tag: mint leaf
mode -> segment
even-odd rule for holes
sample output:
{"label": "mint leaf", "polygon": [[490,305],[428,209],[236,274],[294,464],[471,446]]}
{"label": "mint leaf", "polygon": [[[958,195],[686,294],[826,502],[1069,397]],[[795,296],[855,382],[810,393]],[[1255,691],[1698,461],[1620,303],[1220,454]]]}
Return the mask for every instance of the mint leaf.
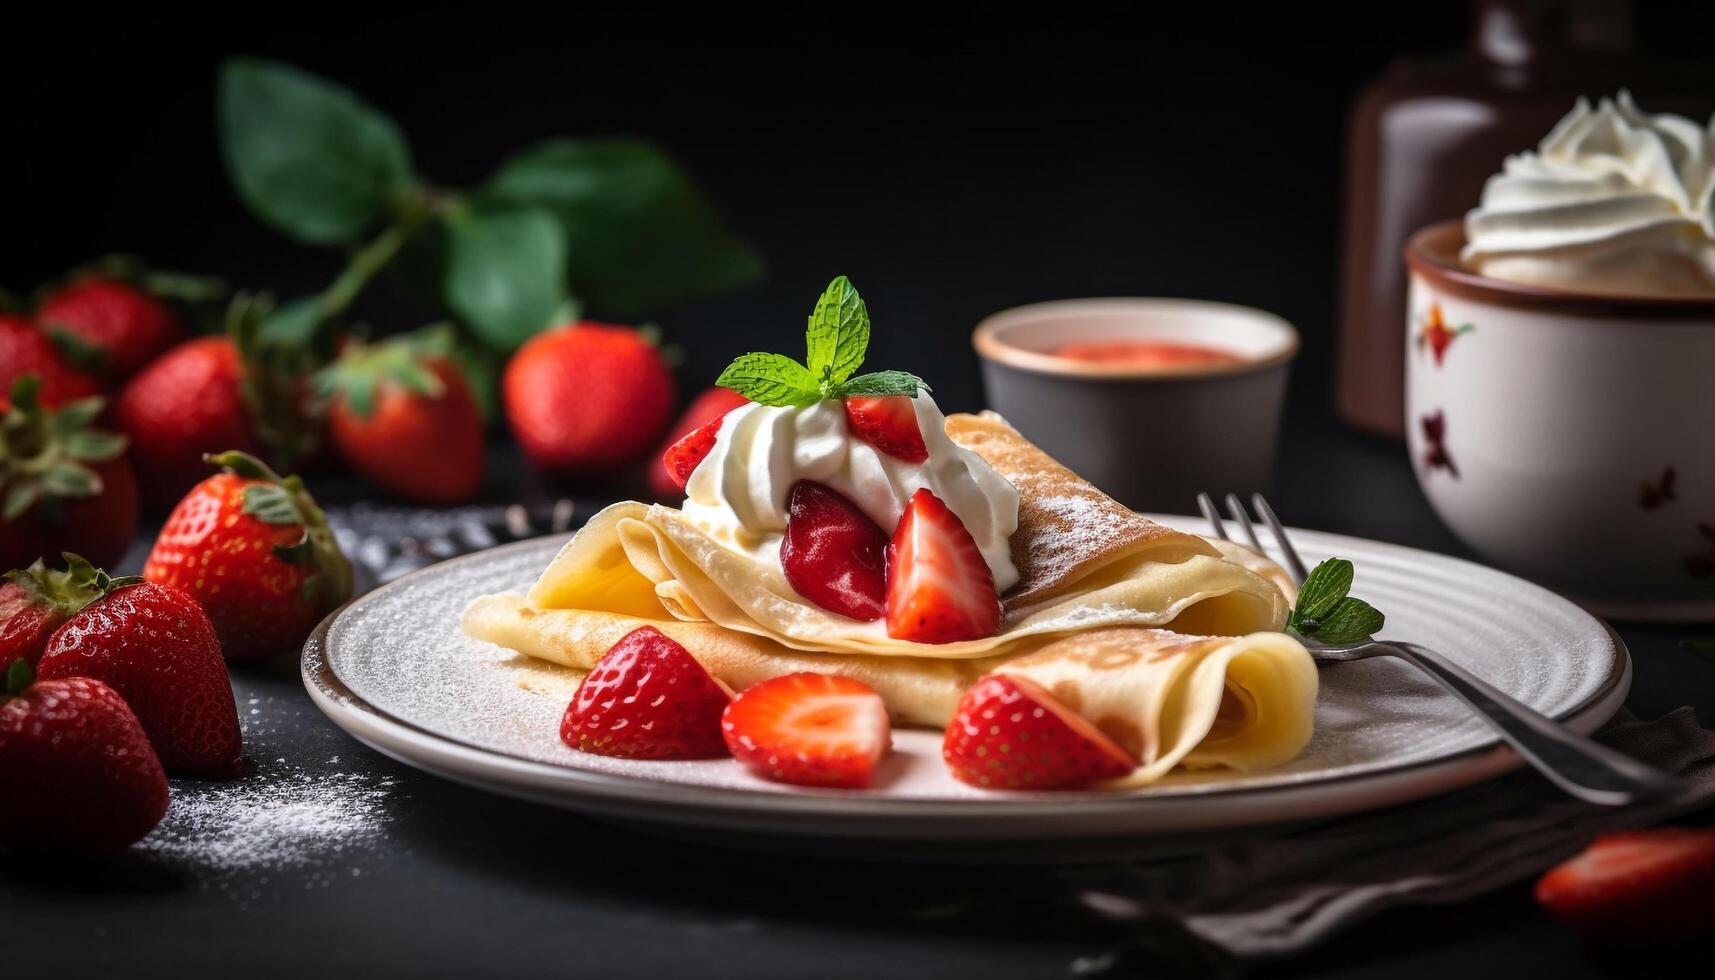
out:
{"label": "mint leaf", "polygon": [[718,386],[731,389],[759,404],[770,406],[791,406],[811,404],[822,399],[817,377],[804,366],[784,355],[753,352],[740,356],[729,365],[715,381]]}
{"label": "mint leaf", "polygon": [[380,221],[412,180],[409,150],[396,123],[346,88],[286,64],[242,57],[224,63],[219,80],[218,116],[221,151],[230,177],[244,203],[262,220],[288,236],[306,244],[329,245],[353,242]]}
{"label": "mint leaf", "polygon": [[1385,625],[1385,618],[1383,614],[1362,600],[1346,596],[1338,600],[1327,614],[1319,619],[1319,625],[1312,635],[1321,642],[1331,644],[1355,643],[1369,639]]}
{"label": "mint leaf", "polygon": [[1348,559],[1330,558],[1318,564],[1306,578],[1300,590],[1294,613],[1299,619],[1320,621],[1332,612],[1338,602],[1349,594],[1354,576],[1354,566]]}
{"label": "mint leaf", "polygon": [[808,369],[815,378],[829,389],[849,378],[863,362],[869,340],[871,326],[867,308],[857,291],[845,276],[838,276],[823,292],[809,318],[806,338]]}
{"label": "mint leaf", "polygon": [[838,385],[833,397],[902,395],[915,397],[920,390],[928,391],[929,387],[917,376],[901,371],[883,371],[862,375]]}

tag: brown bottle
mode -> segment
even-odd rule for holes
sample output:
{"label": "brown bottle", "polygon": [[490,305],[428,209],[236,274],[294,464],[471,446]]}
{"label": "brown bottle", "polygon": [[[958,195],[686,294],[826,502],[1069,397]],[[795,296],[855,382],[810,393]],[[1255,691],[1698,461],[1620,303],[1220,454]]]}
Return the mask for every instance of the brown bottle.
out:
{"label": "brown bottle", "polygon": [[1628,87],[1647,112],[1679,112],[1702,121],[1715,103],[1715,72],[1708,67],[1647,61],[1633,50],[1630,3],[1613,0],[1477,0],[1471,37],[1464,50],[1446,58],[1400,61],[1359,93],[1348,128],[1348,165],[1336,403],[1340,418],[1357,427],[1393,438],[1403,437],[1405,276],[1400,251],[1409,234],[1432,222],[1461,215],[1477,205],[1485,180],[1500,169],[1505,156],[1532,148],[1583,94],[1593,99]]}

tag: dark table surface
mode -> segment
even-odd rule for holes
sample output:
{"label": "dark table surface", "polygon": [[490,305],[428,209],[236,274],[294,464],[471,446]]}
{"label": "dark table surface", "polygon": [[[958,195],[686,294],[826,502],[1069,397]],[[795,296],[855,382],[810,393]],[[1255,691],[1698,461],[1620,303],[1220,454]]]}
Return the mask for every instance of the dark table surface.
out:
{"label": "dark table surface", "polygon": [[[1075,902],[1054,869],[923,867],[773,857],[657,836],[457,786],[379,756],[333,727],[309,702],[292,662],[232,673],[252,772],[233,784],[175,782],[173,810],[155,834],[127,853],[78,861],[13,854],[0,861],[0,918],[7,939],[0,976],[301,975],[707,977],[1022,977],[1159,975],[1187,970],[1154,954],[1107,955],[1128,936]],[[1597,976],[1632,974],[1674,953],[1590,951],[1543,915],[1520,884],[1454,907],[1392,910],[1299,957],[1259,968],[1275,976]],[[1426,506],[1400,447],[1338,430],[1316,412],[1289,422],[1274,499],[1290,523],[1462,554]],[[1644,718],[1690,703],[1715,723],[1715,663],[1678,648],[1696,629],[1620,625],[1637,667],[1628,706]],[[494,497],[536,492],[507,448],[495,450]],[[355,499],[362,491],[333,479],[317,484],[330,502]],[[129,558],[138,564],[149,543],[144,537]],[[1692,953],[1709,963],[1713,943]]]}

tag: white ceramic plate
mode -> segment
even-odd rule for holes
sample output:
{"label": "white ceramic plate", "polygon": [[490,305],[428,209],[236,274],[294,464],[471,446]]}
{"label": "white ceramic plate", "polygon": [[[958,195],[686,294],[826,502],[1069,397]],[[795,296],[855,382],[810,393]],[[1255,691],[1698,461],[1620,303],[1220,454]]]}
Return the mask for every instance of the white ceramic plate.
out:
{"label": "white ceramic plate", "polygon": [[[816,792],[753,779],[733,761],[641,762],[579,754],[558,741],[558,724],[578,676],[465,637],[456,625],[462,608],[479,594],[527,588],[564,540],[549,538],[509,545],[426,568],[360,598],[324,622],[305,646],[302,675],[315,702],[336,724],[371,747],[417,768],[473,786],[604,816],[740,833],[896,841],[1035,841],[1132,838],[1179,839],[1317,819],[1428,796],[1496,776],[1520,764],[1460,703],[1412,668],[1390,660],[1323,667],[1314,738],[1299,759],[1264,772],[1178,774],[1134,792],[984,793],[950,779],[941,763],[938,732],[900,731],[877,790]],[[1359,569],[1354,591],[1388,613],[1386,634],[1430,645],[1530,705],[1586,733],[1617,711],[1630,685],[1630,662],[1622,644],[1604,625],[1563,598],[1509,575],[1445,556],[1320,532],[1293,531],[1308,562],[1334,555],[1351,558]],[[1202,531],[1195,518],[1158,517],[1164,523]]]}

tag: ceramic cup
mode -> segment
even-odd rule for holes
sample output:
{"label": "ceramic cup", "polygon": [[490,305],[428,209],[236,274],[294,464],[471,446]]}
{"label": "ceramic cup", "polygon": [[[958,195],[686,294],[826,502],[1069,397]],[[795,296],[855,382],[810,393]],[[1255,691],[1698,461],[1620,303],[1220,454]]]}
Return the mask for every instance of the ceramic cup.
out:
{"label": "ceramic cup", "polygon": [[1514,284],[1465,271],[1456,259],[1465,239],[1459,221],[1424,228],[1408,241],[1407,390],[1409,445],[1421,486],[1438,514],[1469,545],[1492,561],[1566,592],[1602,613],[1636,619],[1689,621],[1715,618],[1715,300],[1608,296]]}
{"label": "ceramic cup", "polygon": [[[1056,301],[1015,308],[990,316],[977,327],[972,341],[980,358],[989,405],[1050,455],[1133,509],[1194,513],[1198,491],[1247,493],[1265,489],[1271,471],[1289,365],[1298,348],[1298,336],[1291,324],[1272,314],[1236,305],[1183,299],[1120,298]],[[1054,356],[1051,352],[1070,342],[1167,341],[1216,348],[1240,356],[1240,362],[1154,369],[1118,363],[1088,362]]]}

